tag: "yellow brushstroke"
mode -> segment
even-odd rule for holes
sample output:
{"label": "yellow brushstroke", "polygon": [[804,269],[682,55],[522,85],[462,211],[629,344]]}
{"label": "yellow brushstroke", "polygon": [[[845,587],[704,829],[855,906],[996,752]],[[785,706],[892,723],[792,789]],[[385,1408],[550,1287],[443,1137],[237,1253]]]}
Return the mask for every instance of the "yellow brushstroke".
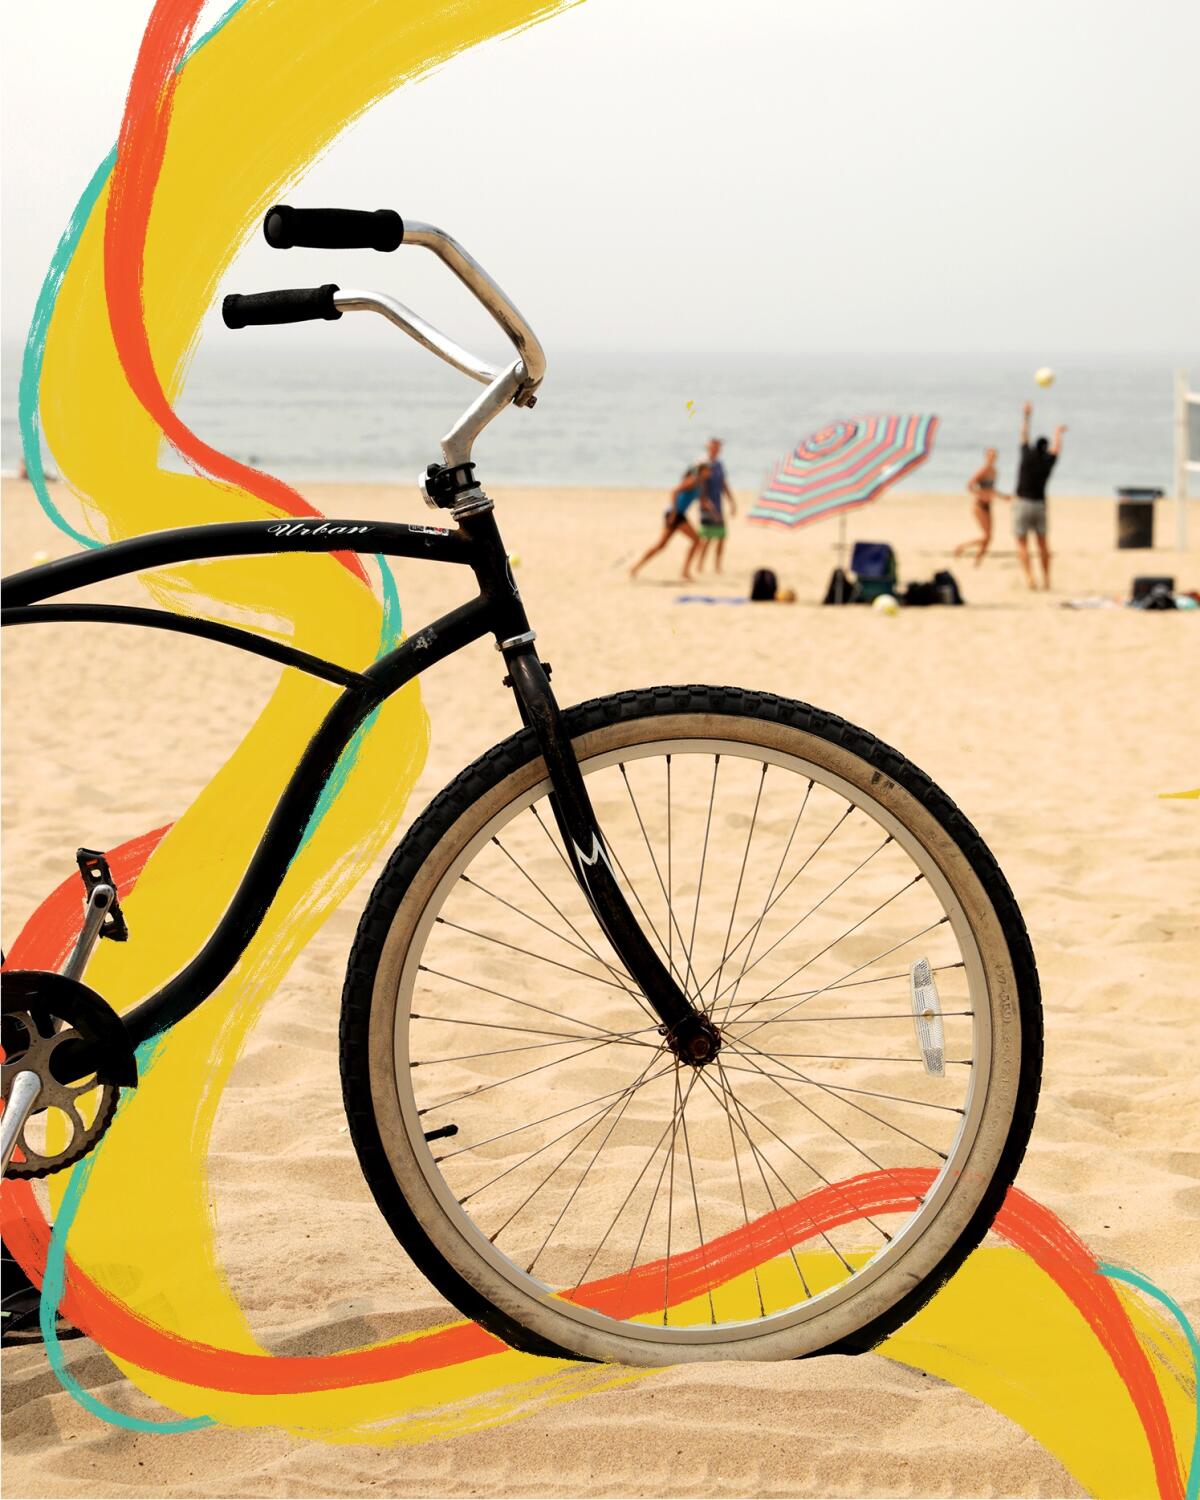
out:
{"label": "yellow brushstroke", "polygon": [[[97,1160],[70,1243],[75,1262],[146,1317],[186,1337],[247,1352],[259,1347],[216,1265],[205,1155],[218,1094],[260,1009],[294,958],[387,839],[423,762],[428,728],[415,686],[388,705],[362,749],[355,775],[289,872],[279,900],[230,981],[175,1031]],[[233,251],[272,199],[371,99],[480,39],[560,9],[559,4],[512,0],[402,7],[389,0],[251,2],[185,69],[147,249],[146,307],[151,342],[165,387],[178,394],[197,327]],[[1154,1475],[1127,1391],[1078,1313],[1049,1279],[1014,1249],[979,1251],[937,1299],[879,1352],[955,1382],[1022,1424],[1096,1495],[1152,1494]],[[115,538],[165,526],[264,515],[267,508],[239,492],[158,470],[158,432],[124,386],[104,311],[101,265],[102,200],[68,273],[49,334],[42,412],[52,449],[98,533]],[[224,908],[292,764],[330,700],[330,689],[286,673],[244,743],[162,843],[128,904],[134,941],[100,952],[89,978],[120,1006],[133,1002],[171,976],[195,952]],[[337,1391],[261,1398],[200,1389],[122,1364],[137,1385],[175,1411],[239,1425],[276,1425],[333,1441],[418,1442],[502,1421],[653,1373],[574,1366],[505,1352],[438,1372]],[[327,557],[213,563],[181,568],[149,585],[166,603],[207,612],[270,618],[298,645],[359,666],[377,650],[381,612],[367,591]],[[1129,1303],[1144,1339],[1171,1354],[1155,1366],[1182,1452],[1191,1431],[1184,1348],[1154,1313]],[[716,1292],[721,1317],[754,1313],[752,1276]],[[808,1255],[811,1284],[824,1285],[835,1269]],[[705,1316],[697,1304],[678,1317]]]}
{"label": "yellow brushstroke", "polygon": [[[1010,1247],[987,1247],[976,1252],[922,1312],[878,1348],[882,1355],[950,1381],[1014,1421],[1059,1459],[1085,1489],[1101,1500],[1158,1494],[1150,1450],[1128,1388],[1078,1310],[1063,1291],[1022,1252]],[[1195,1420],[1194,1395],[1188,1391],[1190,1356],[1184,1337],[1144,1302],[1117,1288],[1141,1341],[1152,1357],[1182,1465],[1186,1466]]]}
{"label": "yellow brushstroke", "polygon": [[[145,251],[145,313],[155,364],[169,394],[178,396],[202,318],[233,255],[271,202],[371,101],[480,40],[557,12],[563,0],[471,0],[398,7],[393,0],[251,0],[183,69]],[[415,684],[383,707],[347,786],[292,865],[268,918],[228,982],[170,1035],[130,1108],[105,1141],[71,1234],[70,1253],[83,1270],[127,1297],[134,1310],[182,1336],[249,1352],[259,1347],[217,1267],[205,1154],[219,1093],[259,1011],[301,949],[350,890],[392,831],[424,760],[429,730]],[[271,516],[272,508],[234,488],[159,470],[159,430],[128,391],[113,344],[104,301],[102,251],[107,192],[98,203],[64,280],[48,335],[42,387],[43,430],[95,533],[115,539],[169,526]],[[227,903],[294,764],[334,696],[330,687],[288,671],[237,751],[158,847],[127,906],[134,941],[99,953],[88,979],[121,1009],[163,984],[199,950]],[[166,606],[260,623],[265,615],[294,645],[357,667],[373,659],[380,643],[381,610],[371,592],[328,556],[192,564],[145,581]],[[329,1429],[363,1421],[363,1397],[327,1393],[298,1401],[303,1426]],[[188,1415],[211,1411],[211,1397],[130,1368],[139,1387]],[[232,1397],[219,1415],[236,1422],[247,1404]],[[287,1422],[288,1403],[280,1401],[269,1420]],[[197,713],[222,713],[219,701],[196,704]],[[436,1401],[435,1381],[425,1380],[424,1404]],[[51,1190],[56,1207],[66,1183]]]}

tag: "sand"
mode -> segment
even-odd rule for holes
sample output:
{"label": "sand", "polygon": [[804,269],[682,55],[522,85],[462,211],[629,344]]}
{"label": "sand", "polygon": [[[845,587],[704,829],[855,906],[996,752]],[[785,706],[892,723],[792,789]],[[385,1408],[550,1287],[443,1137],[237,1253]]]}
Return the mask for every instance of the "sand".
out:
{"label": "sand", "polygon": [[[497,492],[498,512],[561,702],[644,683],[708,680],[768,689],[832,709],[898,746],[947,790],[979,827],[1016,891],[1034,942],[1047,1010],[1046,1070],[1040,1113],[1019,1183],[1074,1227],[1099,1256],[1137,1266],[1200,1322],[1200,1267],[1193,1240],[1200,1195],[1200,1010],[1197,1006],[1200,804],[1159,798],[1200,784],[1195,684],[1200,676],[1200,616],[1061,609],[1065,597],[1124,594],[1134,573],[1167,574],[1200,588],[1200,551],[1116,552],[1111,501],[1066,498],[1053,501],[1054,592],[1030,594],[1020,579],[1001,503],[996,550],[979,569],[949,561],[949,548],[973,532],[965,499],[899,493],[850,519],[849,536],[891,540],[907,579],[954,567],[970,607],[879,613],[814,608],[833,562],[833,526],[784,537],[735,524],[721,584],[690,592],[743,593],[755,566],[771,565],[802,601],[788,608],[679,605],[677,542],[630,585],[626,567],[652,538],[662,498],[641,492]],[[1052,1495],[1081,1493],[1058,1462],[1009,1421],[953,1387],[873,1355],[787,1364],[680,1368],[500,1427],[412,1448],[332,1447],[274,1432],[211,1431],[166,1439],[113,1432],[62,1393],[37,1348],[4,1351],[4,1493],[11,1495],[797,1495]],[[77,843],[113,844],[176,817],[232,750],[274,683],[275,668],[248,660],[233,677],[220,647],[92,626],[84,671],[76,632],[50,626],[5,634],[4,939],[9,943],[34,905],[69,872]],[[271,1348],[328,1347],[386,1334],[387,1297],[369,1269],[397,1253],[362,1184],[347,1135],[336,1132],[336,1031],[341,972],[373,870],[294,967],[239,1064],[217,1122],[212,1163],[223,1257],[257,1331]],[[516,725],[491,644],[478,643],[422,680],[434,741],[406,822],[454,772]],[[65,550],[21,483],[4,482],[4,572]],[[376,487],[311,487],[327,515],[426,519],[413,493]],[[406,621],[413,627],[463,597],[453,570],[398,564]],[[150,1411],[93,1344],[66,1344],[75,1377],[117,1406]],[[308,1240],[283,1202],[262,1204],[282,1154],[304,1187]],[[104,597],[135,601],[139,586],[123,580]],[[220,693],[222,715],[196,707]],[[283,1121],[283,1143],[262,1127]]]}

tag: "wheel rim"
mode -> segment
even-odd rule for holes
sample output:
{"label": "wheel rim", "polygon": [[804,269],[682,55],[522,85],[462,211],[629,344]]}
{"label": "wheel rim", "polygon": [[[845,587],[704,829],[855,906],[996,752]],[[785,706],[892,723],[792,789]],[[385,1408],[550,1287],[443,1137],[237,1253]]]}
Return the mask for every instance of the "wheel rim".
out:
{"label": "wheel rim", "polygon": [[[395,1013],[394,1058],[399,1109],[412,1159],[444,1219],[446,1253],[470,1279],[475,1257],[517,1294],[581,1325],[655,1347],[724,1344],[793,1329],[856,1299],[865,1307],[889,1269],[902,1276],[916,1246],[928,1240],[980,1141],[992,1071],[992,1016],[984,964],[968,912],[935,853],[872,791],[801,755],[730,737],[652,739],[583,757],[583,769],[625,888],[689,991],[701,993],[724,1038],[721,1057],[706,1070],[679,1069],[630,995],[553,842],[544,780],[526,789],[487,820],[438,879],[407,949]],[[792,1200],[837,1193],[849,1175],[910,1181],[914,1167],[924,1172],[921,1209],[860,1216],[800,1239],[782,1221]],[[945,1076],[931,1077],[913,1015],[907,962],[928,957],[940,998]],[[880,942],[879,934],[919,892],[936,919]],[[706,895],[706,861],[737,855],[720,897]],[[539,863],[522,868],[519,823],[542,850]],[[891,1091],[878,1070],[917,1077],[913,1090]],[[766,792],[793,797],[788,813],[765,811]],[[760,1260],[749,1268],[730,1251],[756,1241]],[[653,1277],[660,1277],[664,1311],[644,1306]],[[553,982],[519,987],[519,974],[539,971]],[[594,1219],[592,1251],[572,1221]],[[998,1157],[1002,1117],[981,1155]],[[723,1171],[714,1142],[720,1124],[726,1131]],[[941,1233],[956,1235],[970,1202]],[[715,790],[696,796],[698,769]],[[914,1123],[939,1118],[934,1137]],[[624,828],[614,810],[625,796]]]}

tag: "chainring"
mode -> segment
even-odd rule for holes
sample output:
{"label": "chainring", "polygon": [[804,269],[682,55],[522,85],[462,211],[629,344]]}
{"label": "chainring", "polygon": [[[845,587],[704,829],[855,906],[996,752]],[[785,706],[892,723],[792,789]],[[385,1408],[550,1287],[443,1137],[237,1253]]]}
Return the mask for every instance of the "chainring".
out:
{"label": "chainring", "polygon": [[[122,1020],[96,992],[78,982],[47,971],[9,970],[1,976],[3,1049],[2,1094],[7,1108],[11,1087],[19,1073],[35,1072],[41,1088],[36,1102],[16,1141],[21,1160],[15,1154],[5,1175],[21,1178],[41,1178],[76,1163],[93,1149],[115,1116],[121,1084],[137,1084],[136,1062]],[[67,1124],[69,1137],[58,1150],[49,1150],[43,1128],[52,1110]]]}

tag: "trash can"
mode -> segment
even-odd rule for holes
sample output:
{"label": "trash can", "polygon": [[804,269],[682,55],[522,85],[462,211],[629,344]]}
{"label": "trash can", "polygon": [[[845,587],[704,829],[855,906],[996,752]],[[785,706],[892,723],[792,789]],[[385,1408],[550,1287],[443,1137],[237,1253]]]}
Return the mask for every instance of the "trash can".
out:
{"label": "trash can", "polygon": [[1118,549],[1152,549],[1154,544],[1154,501],[1162,497],[1163,490],[1155,488],[1133,487],[1118,487],[1117,492],[1117,539],[1116,544]]}

